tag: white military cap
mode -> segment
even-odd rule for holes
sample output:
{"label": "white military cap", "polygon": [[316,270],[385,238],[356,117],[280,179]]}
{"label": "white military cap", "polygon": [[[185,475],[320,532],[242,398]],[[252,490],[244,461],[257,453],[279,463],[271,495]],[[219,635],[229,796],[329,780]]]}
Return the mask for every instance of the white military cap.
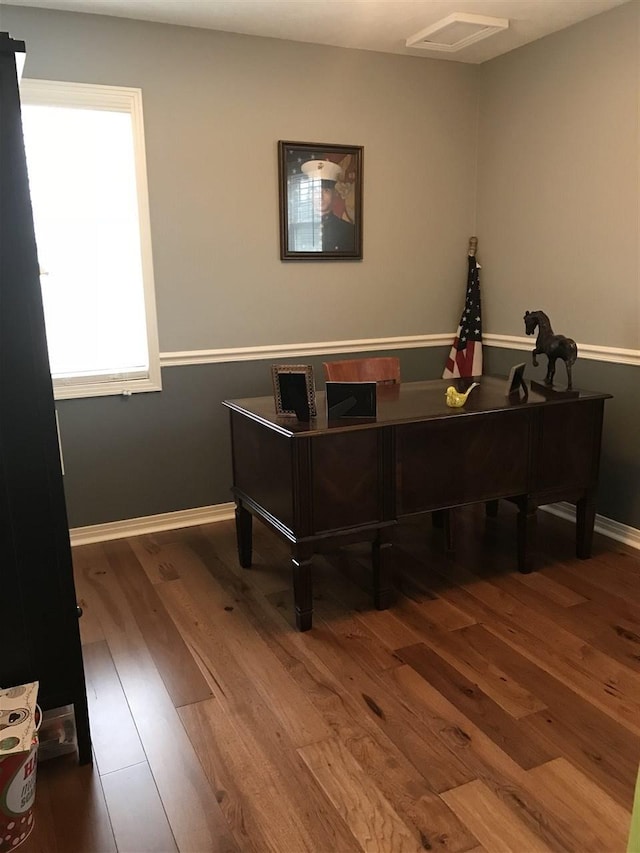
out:
{"label": "white military cap", "polygon": [[328,160],[309,160],[301,165],[301,170],[309,177],[313,179],[318,179],[336,182],[339,178],[342,171],[339,165]]}

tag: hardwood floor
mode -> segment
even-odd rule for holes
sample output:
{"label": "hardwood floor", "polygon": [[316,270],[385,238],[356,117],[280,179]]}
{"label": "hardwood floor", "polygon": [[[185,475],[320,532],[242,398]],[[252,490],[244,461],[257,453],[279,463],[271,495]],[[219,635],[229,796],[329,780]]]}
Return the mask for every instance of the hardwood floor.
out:
{"label": "hardwood floor", "polygon": [[585,562],[573,558],[573,526],[540,512],[537,572],[522,576],[515,571],[515,509],[502,501],[497,519],[486,519],[482,506],[458,511],[456,555],[445,554],[443,535],[426,517],[399,525],[396,538],[397,603],[388,611],[372,610],[369,555],[366,546],[352,546],[315,558],[314,628],[303,635],[295,631],[287,548],[260,524],[254,523],[254,567],[246,571],[237,566],[234,525],[229,522],[74,548],[95,763],[79,769],[72,756],[41,763],[37,774],[36,827],[21,853],[161,852],[333,853],[425,851],[528,853],[532,851],[625,851],[640,750],[640,554],[596,535],[593,558]]}

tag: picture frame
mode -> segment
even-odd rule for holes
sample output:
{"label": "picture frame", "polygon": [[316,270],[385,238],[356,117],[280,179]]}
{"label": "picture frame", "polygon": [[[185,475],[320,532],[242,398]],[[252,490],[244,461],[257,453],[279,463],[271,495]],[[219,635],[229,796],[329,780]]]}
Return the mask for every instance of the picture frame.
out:
{"label": "picture frame", "polygon": [[327,416],[328,421],[340,419],[350,419],[375,420],[377,415],[377,383],[373,381],[326,381],[326,394]]}
{"label": "picture frame", "polygon": [[276,415],[286,417],[295,417],[304,422],[317,415],[313,369],[311,365],[292,365],[272,365],[271,369]]}
{"label": "picture frame", "polygon": [[278,142],[278,163],[280,230],[280,260],[361,260],[363,256],[362,204],[363,194],[363,147],[339,144],[282,141]]}
{"label": "picture frame", "polygon": [[505,390],[505,395],[510,396],[519,392],[522,387],[526,395],[527,389],[524,380],[524,372],[526,367],[526,363],[520,363],[511,367]]}

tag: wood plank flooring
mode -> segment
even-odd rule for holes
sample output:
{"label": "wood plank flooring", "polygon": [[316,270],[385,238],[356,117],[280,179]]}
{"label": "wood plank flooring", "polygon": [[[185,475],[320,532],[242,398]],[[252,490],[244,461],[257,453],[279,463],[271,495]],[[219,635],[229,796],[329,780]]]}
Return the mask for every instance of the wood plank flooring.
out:
{"label": "wood plank flooring", "polygon": [[593,559],[579,562],[573,555],[573,525],[540,512],[535,573],[524,577],[515,571],[515,510],[503,502],[497,519],[485,518],[483,506],[458,510],[456,554],[445,553],[443,535],[425,517],[400,524],[396,532],[395,566],[398,601],[386,612],[372,609],[370,557],[366,546],[351,546],[314,557],[314,628],[303,635],[295,631],[288,551],[272,533],[254,521],[254,566],[248,571],[238,567],[232,521],[73,549],[94,748],[94,766],[79,768],[72,756],[42,762],[38,771],[35,829],[21,853],[306,853],[399,853],[434,850],[452,853],[625,852],[640,750],[640,553],[596,535]]}

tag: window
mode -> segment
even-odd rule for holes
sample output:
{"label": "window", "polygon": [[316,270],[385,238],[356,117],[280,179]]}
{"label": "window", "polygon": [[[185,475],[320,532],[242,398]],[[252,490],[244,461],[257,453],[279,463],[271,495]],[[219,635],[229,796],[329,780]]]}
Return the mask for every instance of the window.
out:
{"label": "window", "polygon": [[321,180],[310,180],[303,174],[290,177],[288,186],[289,198],[289,231],[291,244],[290,248],[294,251],[322,251],[322,242],[321,217],[313,201],[321,194]]}
{"label": "window", "polygon": [[31,80],[21,81],[22,119],[38,252],[50,364],[56,399],[161,389],[147,190],[141,92],[137,89]]}

